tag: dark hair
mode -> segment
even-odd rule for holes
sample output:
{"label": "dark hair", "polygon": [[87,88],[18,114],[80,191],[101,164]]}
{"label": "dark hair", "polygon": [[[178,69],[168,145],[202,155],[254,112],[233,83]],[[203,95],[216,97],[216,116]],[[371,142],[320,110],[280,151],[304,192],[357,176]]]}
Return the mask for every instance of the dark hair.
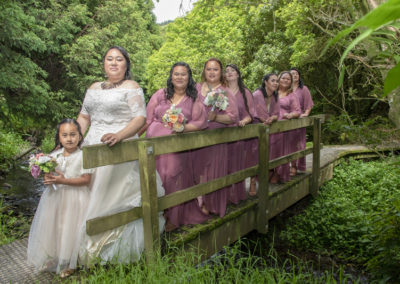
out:
{"label": "dark hair", "polygon": [[253,118],[249,110],[247,99],[245,92],[247,90],[251,93],[245,85],[241,76],[241,73],[238,67],[234,64],[229,64],[224,68],[230,67],[234,69],[237,72],[238,76],[238,83],[239,89],[242,95],[245,105],[247,111],[251,118],[252,120]]}
{"label": "dark hair", "polygon": [[178,66],[182,66],[186,68],[188,73],[188,84],[186,90],[186,95],[191,98],[194,102],[195,101],[197,97],[197,93],[196,84],[192,76],[192,72],[190,67],[187,63],[183,62],[177,62],[171,67],[169,77],[167,80],[167,88],[165,89],[166,99],[169,99],[168,100],[172,98],[174,93],[174,86],[172,82],[172,76],[174,68]]}
{"label": "dark hair", "polygon": [[292,71],[293,70],[297,72],[299,76],[299,81],[298,86],[301,90],[303,88],[304,84],[303,80],[302,79],[300,71],[296,68],[295,67],[291,67],[289,71]]}
{"label": "dark hair", "polygon": [[130,66],[130,61],[128,52],[123,48],[119,46],[111,46],[105,53],[103,57],[103,65],[105,61],[105,59],[107,54],[110,50],[115,49],[119,50],[124,57],[126,61],[126,70],[124,76],[124,80],[126,80],[131,79]]}
{"label": "dark hair", "polygon": [[[275,73],[269,73],[263,77],[261,86],[257,89],[261,91],[265,99],[267,96],[267,95],[265,87],[265,82],[268,81],[271,76],[279,76]],[[273,95],[275,99],[275,101],[278,101],[278,93],[276,89],[273,93]]]}
{"label": "dark hair", "polygon": [[61,125],[66,124],[73,124],[76,126],[79,133],[81,139],[80,140],[78,144],[78,147],[80,147],[83,141],[83,136],[80,125],[79,124],[75,119],[68,118],[64,118],[66,119],[61,120],[57,126],[57,128],[55,136],[55,147],[53,150],[62,148],[63,146],[60,141],[59,137],[60,129]]}
{"label": "dark hair", "polygon": [[221,61],[219,59],[212,57],[205,62],[201,76],[202,82],[204,82],[206,81],[205,74],[206,65],[211,61],[214,61],[218,63],[220,67],[221,72],[220,81],[222,86],[226,86],[226,79],[223,70],[223,65]]}
{"label": "dark hair", "polygon": [[[293,78],[290,72],[288,71],[283,71],[279,74],[278,78],[278,82],[279,82],[281,78],[284,74],[288,74],[290,76],[291,80],[291,85],[288,90],[290,94],[293,90]],[[279,87],[278,88],[279,90]]]}

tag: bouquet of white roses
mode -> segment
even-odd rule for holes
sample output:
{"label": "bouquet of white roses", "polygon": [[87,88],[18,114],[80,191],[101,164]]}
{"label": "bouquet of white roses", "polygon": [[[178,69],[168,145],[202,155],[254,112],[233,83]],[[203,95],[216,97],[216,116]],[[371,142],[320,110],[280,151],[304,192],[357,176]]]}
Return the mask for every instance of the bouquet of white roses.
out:
{"label": "bouquet of white roses", "polygon": [[229,105],[228,100],[228,96],[227,98],[226,93],[224,90],[220,90],[218,89],[216,90],[215,90],[208,92],[204,101],[204,103],[206,106],[210,106],[212,107],[211,111],[214,111],[216,107],[217,108],[221,110],[226,110],[227,106]]}
{"label": "bouquet of white roses", "polygon": [[182,112],[181,108],[176,108],[174,104],[172,104],[170,108],[165,113],[162,118],[162,122],[163,121],[165,126],[170,128],[176,132],[182,132],[184,129],[184,125],[186,121],[186,119],[183,113]]}

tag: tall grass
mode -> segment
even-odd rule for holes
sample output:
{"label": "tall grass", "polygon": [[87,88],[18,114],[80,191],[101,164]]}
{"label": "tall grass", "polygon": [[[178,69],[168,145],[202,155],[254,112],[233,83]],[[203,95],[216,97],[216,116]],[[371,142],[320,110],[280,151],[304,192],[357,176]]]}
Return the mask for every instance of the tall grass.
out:
{"label": "tall grass", "polygon": [[71,278],[72,283],[334,283],[359,282],[345,274],[343,268],[320,271],[315,270],[312,264],[303,262],[299,260],[288,259],[281,262],[276,258],[276,254],[271,250],[263,257],[256,256],[250,248],[244,251],[242,242],[238,241],[235,245],[225,248],[223,252],[215,255],[206,261],[199,263],[200,255],[196,253],[187,252],[178,249],[174,249],[162,255],[158,254],[153,262],[148,263],[143,259],[136,263],[130,264],[109,264],[105,266],[100,265],[90,269],[82,271]]}

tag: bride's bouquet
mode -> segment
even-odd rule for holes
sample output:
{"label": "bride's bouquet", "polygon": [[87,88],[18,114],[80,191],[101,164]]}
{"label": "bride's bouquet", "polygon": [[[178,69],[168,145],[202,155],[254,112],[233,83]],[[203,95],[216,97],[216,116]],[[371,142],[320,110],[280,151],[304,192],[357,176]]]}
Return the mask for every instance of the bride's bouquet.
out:
{"label": "bride's bouquet", "polygon": [[226,110],[227,106],[229,105],[228,101],[228,97],[226,96],[226,92],[223,90],[218,89],[208,92],[204,101],[205,106],[210,106],[212,107],[211,111],[214,111],[216,107],[217,108],[221,110]]}
{"label": "bride's bouquet", "polygon": [[165,126],[171,128],[173,131],[178,132],[182,132],[184,129],[184,125],[186,121],[186,119],[183,113],[182,112],[181,108],[176,108],[174,104],[172,104],[170,108],[166,111],[162,118],[162,122],[163,121]]}
{"label": "bride's bouquet", "polygon": [[[40,153],[35,155],[31,155],[29,159],[29,170],[32,176],[36,179],[43,173],[49,173],[54,172],[58,164],[57,163],[56,158],[53,157],[49,155],[47,155],[43,153]],[[53,183],[53,187],[56,191],[56,187]]]}

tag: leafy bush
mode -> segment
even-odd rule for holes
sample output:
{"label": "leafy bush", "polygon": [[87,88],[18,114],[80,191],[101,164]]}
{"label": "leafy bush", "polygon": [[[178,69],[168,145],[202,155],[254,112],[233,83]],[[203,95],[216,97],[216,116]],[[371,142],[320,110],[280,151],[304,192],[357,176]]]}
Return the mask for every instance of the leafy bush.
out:
{"label": "leafy bush", "polygon": [[[334,173],[334,178],[322,188],[319,195],[303,213],[293,218],[288,225],[281,233],[281,237],[291,245],[299,248],[312,250],[322,254],[334,254],[340,258],[350,260],[365,265],[368,261],[368,268],[373,272],[379,272],[384,265],[386,274],[398,273],[400,257],[400,239],[398,238],[400,230],[400,167],[388,161],[376,161],[367,163],[350,159],[335,168]],[[400,159],[396,158],[394,162],[398,163]]]}
{"label": "leafy bush", "polygon": [[399,269],[400,265],[400,242],[399,238],[400,234],[400,193],[396,192],[390,200],[388,200],[388,207],[384,207],[372,217],[372,228],[371,236],[372,242],[370,245],[370,249],[375,252],[378,254],[368,261],[367,266],[377,276],[382,279],[391,280],[400,279],[400,273]]}
{"label": "leafy bush", "polygon": [[10,210],[4,205],[2,200],[0,200],[0,246],[22,238],[27,236],[29,232],[30,224],[30,220],[22,215],[23,214],[16,215],[13,210]]}
{"label": "leafy bush", "polygon": [[29,143],[23,140],[20,135],[11,132],[7,132],[0,128],[0,172],[8,172],[15,160],[14,158],[24,149],[29,147]]}
{"label": "leafy bush", "polygon": [[323,132],[322,136],[324,140],[324,143],[331,144],[362,144],[374,148],[378,145],[384,144],[387,142],[391,143],[394,141],[400,141],[400,134],[398,130],[394,128],[387,118],[377,115],[379,116],[372,117],[364,121],[361,121],[355,117],[342,113],[341,115],[329,117],[327,121],[323,125]]}
{"label": "leafy bush", "polygon": [[47,132],[44,138],[41,142],[41,146],[40,147],[43,153],[49,153],[53,150],[55,146],[55,142],[54,137],[55,136],[55,132],[54,130],[52,131]]}

